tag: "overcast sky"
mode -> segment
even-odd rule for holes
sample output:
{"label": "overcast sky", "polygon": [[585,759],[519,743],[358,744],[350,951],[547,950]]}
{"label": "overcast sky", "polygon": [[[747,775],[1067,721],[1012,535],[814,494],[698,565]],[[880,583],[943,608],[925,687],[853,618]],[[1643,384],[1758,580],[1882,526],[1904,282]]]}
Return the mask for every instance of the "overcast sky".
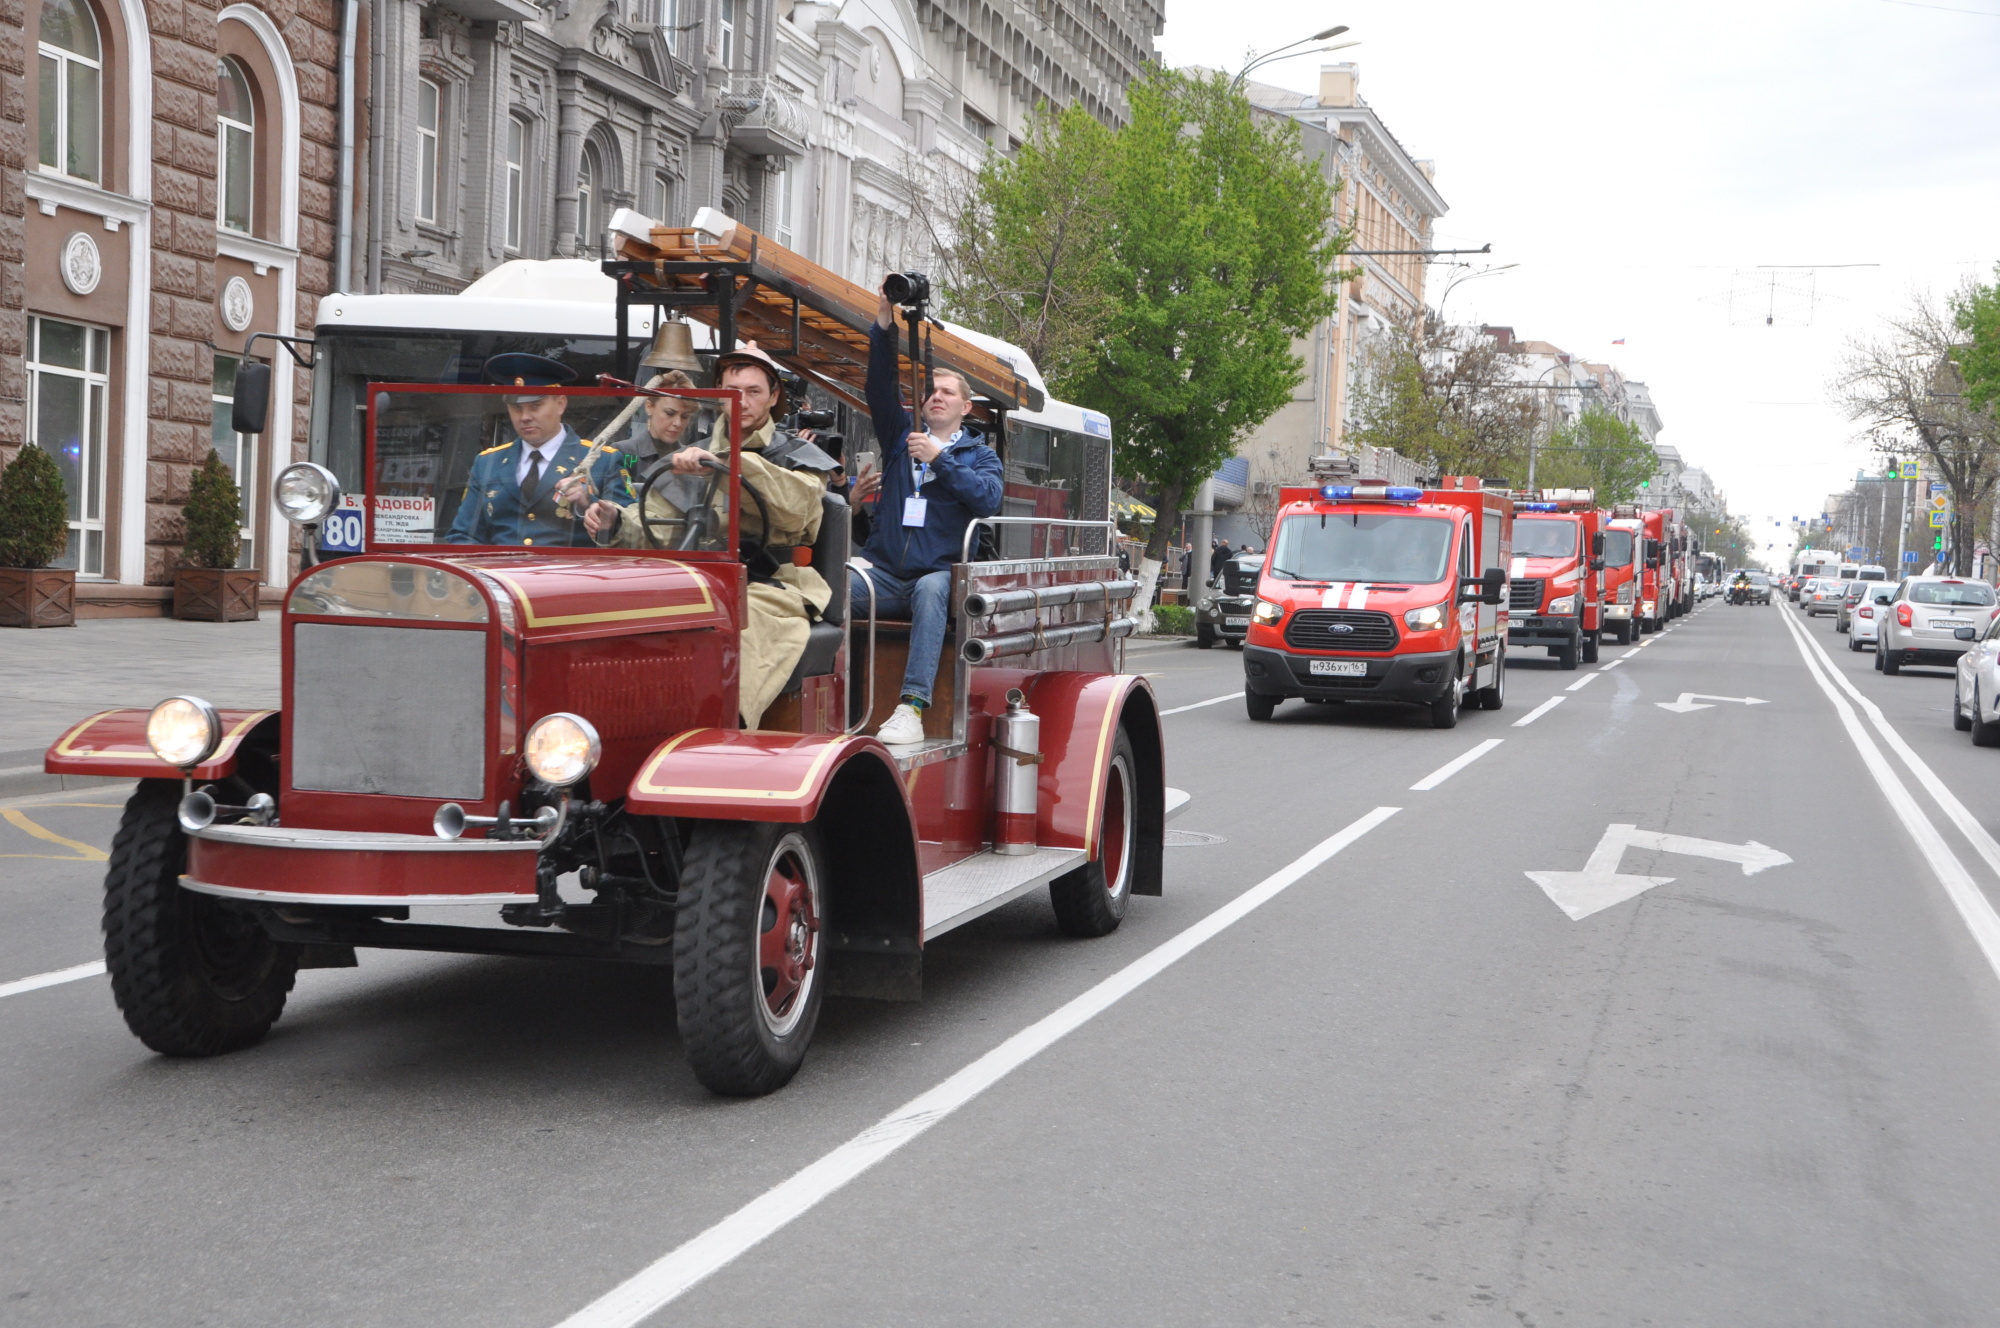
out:
{"label": "overcast sky", "polygon": [[[1445,311],[1454,320],[1506,324],[1647,381],[1666,426],[1660,439],[1708,470],[1762,536],[1792,542],[1772,521],[1815,513],[1874,456],[1827,400],[1826,385],[1845,339],[1923,288],[1946,292],[1969,274],[1990,278],[2000,251],[2000,0],[1745,0],[1673,4],[1587,3],[1557,7],[1401,0],[1169,0],[1161,50],[1167,63],[1240,66],[1248,49],[1269,50],[1341,22],[1359,47],[1264,65],[1256,79],[1313,93],[1321,62],[1358,62],[1362,94],[1413,156],[1437,161],[1436,181],[1451,210],[1436,226],[1439,247],[1494,245],[1493,262],[1520,266],[1458,287]],[[1433,266],[1431,301],[1453,273]],[[1815,265],[1814,271],[1760,269],[1760,265]]]}

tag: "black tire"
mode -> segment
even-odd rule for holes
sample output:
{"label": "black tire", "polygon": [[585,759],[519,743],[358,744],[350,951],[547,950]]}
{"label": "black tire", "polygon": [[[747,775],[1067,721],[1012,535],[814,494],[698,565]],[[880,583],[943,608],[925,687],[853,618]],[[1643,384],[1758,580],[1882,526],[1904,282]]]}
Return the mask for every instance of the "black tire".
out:
{"label": "black tire", "polygon": [[1955,677],[1952,710],[1953,727],[1957,731],[1964,732],[1972,729],[1974,723],[1964,712],[1961,690]]}
{"label": "black tire", "polygon": [[1881,658],[1881,671],[1888,676],[1899,676],[1902,666],[1900,660],[1892,652],[1884,651]]}
{"label": "black tire", "polygon": [[1197,624],[1195,644],[1198,649],[1210,649],[1216,644],[1216,636],[1213,628],[1207,624]]}
{"label": "black tire", "polygon": [[1600,657],[1600,632],[1591,632],[1584,636],[1582,644],[1582,662],[1589,664],[1594,664],[1598,662]]}
{"label": "black tire", "polygon": [[1621,620],[1615,625],[1614,636],[1615,642],[1622,646],[1630,643],[1632,631],[1631,619]]}
{"label": "black tire", "polygon": [[1878,641],[1874,655],[1873,666],[1875,670],[1879,672],[1884,670],[1885,658],[1884,654]]}
{"label": "black tire", "polygon": [[1850,652],[1859,652],[1866,648],[1866,644],[1858,639],[1850,635],[1850,639],[1848,645]]}
{"label": "black tire", "polygon": [[1579,667],[1580,657],[1580,643],[1574,640],[1551,651],[1562,671],[1574,671]]}
{"label": "black tire", "polygon": [[181,793],[178,781],[144,779],[128,801],[115,838],[106,879],[103,924],[106,962],[115,1001],[132,1032],[151,1050],[173,1056],[210,1056],[247,1047],[261,1040],[279,1017],[296,978],[300,948],[271,939],[248,908],[179,886],[188,844],[175,816]]}
{"label": "black tire", "polygon": [[1506,653],[1503,645],[1500,650],[1496,663],[1495,680],[1492,686],[1476,690],[1472,696],[1472,703],[1478,708],[1489,711],[1497,711],[1503,708],[1507,668]]}
{"label": "black tire", "polygon": [[1462,670],[1448,684],[1443,694],[1428,705],[1432,726],[1437,729],[1454,729],[1458,724],[1464,698]]}
{"label": "black tire", "polygon": [[1970,731],[1972,744],[1981,747],[2000,747],[2000,722],[1988,722],[1983,717],[1983,711],[1976,682],[1972,701],[1973,715],[1968,726]]}
{"label": "black tire", "polygon": [[1119,927],[1130,902],[1139,794],[1138,769],[1131,740],[1121,725],[1112,752],[1097,832],[1098,857],[1050,882],[1050,898],[1059,928],[1070,936],[1089,938],[1105,936]]}
{"label": "black tire", "polygon": [[820,1011],[824,989],[821,941],[826,910],[826,866],[816,826],[777,823],[704,821],[696,823],[684,854],[674,939],[674,985],[679,1031],[696,1078],[714,1093],[736,1096],[765,1095],[785,1085],[803,1063]]}
{"label": "black tire", "polygon": [[1261,722],[1270,720],[1281,698],[1273,697],[1261,694],[1246,686],[1244,694],[1247,714],[1251,720]]}

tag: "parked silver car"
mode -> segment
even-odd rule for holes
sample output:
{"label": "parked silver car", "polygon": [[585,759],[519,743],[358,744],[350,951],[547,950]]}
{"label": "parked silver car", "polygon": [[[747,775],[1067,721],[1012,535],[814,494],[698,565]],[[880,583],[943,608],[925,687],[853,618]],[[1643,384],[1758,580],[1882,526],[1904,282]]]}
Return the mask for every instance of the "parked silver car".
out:
{"label": "parked silver car", "polygon": [[1856,652],[1873,648],[1877,642],[1880,623],[1888,613],[1897,588],[1894,583],[1868,582],[1866,596],[1861,602],[1852,607],[1849,649]]}
{"label": "parked silver car", "polygon": [[1977,639],[1971,642],[1957,662],[1952,714],[1955,729],[1969,732],[1973,745],[1985,747],[2000,746],[2000,616],[1982,631],[1971,632]]}
{"label": "parked silver car", "polygon": [[1960,628],[1976,628],[1974,636],[1983,636],[1993,617],[1997,601],[1994,588],[1980,580],[1934,575],[1908,577],[1900,583],[1879,626],[1876,656],[1877,667],[1886,674],[1895,675],[1906,665],[1954,667],[1972,642],[1957,635]]}
{"label": "parked silver car", "polygon": [[1836,614],[1836,632],[1848,633],[1851,627],[1853,610],[1864,598],[1871,587],[1880,583],[1849,580],[1842,582],[1845,591]]}

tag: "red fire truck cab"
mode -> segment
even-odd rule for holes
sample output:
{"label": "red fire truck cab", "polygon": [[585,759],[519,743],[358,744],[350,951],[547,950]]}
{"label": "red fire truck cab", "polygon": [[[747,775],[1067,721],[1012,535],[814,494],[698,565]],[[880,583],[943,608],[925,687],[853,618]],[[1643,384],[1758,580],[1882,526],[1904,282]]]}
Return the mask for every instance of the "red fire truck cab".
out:
{"label": "red fire truck cab", "polygon": [[1508,645],[1544,646],[1564,670],[1575,670],[1581,662],[1597,662],[1601,627],[1605,539],[1591,490],[1543,490],[1537,499],[1524,494],[1515,503],[1510,584]]}
{"label": "red fire truck cab", "polygon": [[1637,639],[1641,629],[1640,593],[1642,586],[1646,543],[1643,522],[1638,519],[1636,509],[1622,506],[1609,513],[1599,512],[1604,544],[1604,566],[1601,573],[1604,632],[1619,644],[1628,644]]}
{"label": "red fire truck cab", "polygon": [[1246,707],[1252,720],[1269,720],[1280,701],[1387,701],[1425,706],[1437,728],[1454,727],[1465,703],[1496,711],[1504,703],[1506,622],[1505,585],[1511,547],[1514,504],[1506,493],[1482,490],[1478,478],[1446,476],[1434,490],[1369,482],[1283,489],[1244,649]]}

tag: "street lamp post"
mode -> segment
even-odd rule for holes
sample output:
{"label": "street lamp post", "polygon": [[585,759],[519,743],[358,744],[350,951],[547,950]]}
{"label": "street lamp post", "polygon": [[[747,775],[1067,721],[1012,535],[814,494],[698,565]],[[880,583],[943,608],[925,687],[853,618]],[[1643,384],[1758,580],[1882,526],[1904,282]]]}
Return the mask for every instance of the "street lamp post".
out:
{"label": "street lamp post", "polygon": [[1292,56],[1336,50],[1358,45],[1358,41],[1343,42],[1318,48],[1314,51],[1293,51],[1291,48],[1329,40],[1348,31],[1348,26],[1343,24],[1328,28],[1307,38],[1300,39],[1260,55],[1254,55],[1235,76],[1230,85],[1231,91],[1239,90],[1250,72],[1257,67],[1275,60]]}

